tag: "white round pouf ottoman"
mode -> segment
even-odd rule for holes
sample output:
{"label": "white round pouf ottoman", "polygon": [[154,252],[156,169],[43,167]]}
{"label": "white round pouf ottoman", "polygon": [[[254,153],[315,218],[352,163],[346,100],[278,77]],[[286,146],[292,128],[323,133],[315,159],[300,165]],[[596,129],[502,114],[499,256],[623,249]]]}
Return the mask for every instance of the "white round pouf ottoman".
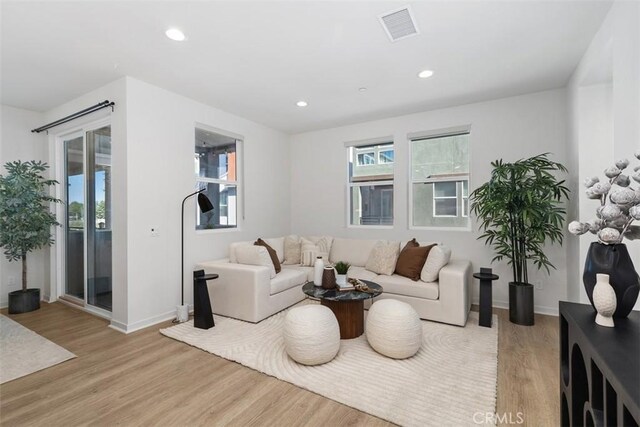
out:
{"label": "white round pouf ottoman", "polygon": [[339,351],[340,345],[340,331],[336,317],[328,307],[314,304],[291,309],[285,317],[283,334],[284,338],[285,350],[290,357],[297,362],[306,365],[317,365],[331,361]]}
{"label": "white round pouf ottoman", "polygon": [[366,321],[366,336],[369,343],[375,351],[390,358],[403,359],[410,357],[416,354],[422,343],[422,324],[417,313],[409,304],[393,299],[383,299],[375,302],[369,309]]}

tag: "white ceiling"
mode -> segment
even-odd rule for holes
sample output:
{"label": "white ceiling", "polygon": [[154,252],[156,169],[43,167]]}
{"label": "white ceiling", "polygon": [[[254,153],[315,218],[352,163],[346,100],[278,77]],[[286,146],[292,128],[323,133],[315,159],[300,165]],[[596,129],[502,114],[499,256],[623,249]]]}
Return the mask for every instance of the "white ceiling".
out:
{"label": "white ceiling", "polygon": [[[270,1],[146,2],[142,1],[26,2],[1,1],[1,104],[43,112],[126,74],[255,121],[291,133],[532,92],[564,86],[612,4],[608,1],[446,1],[406,2],[356,1]],[[410,3],[421,34],[391,44],[376,16]],[[163,35],[169,26],[182,28],[189,40],[175,43]],[[416,78],[418,70],[433,69],[435,76],[425,80]],[[310,104],[304,109],[294,105],[301,98]]]}

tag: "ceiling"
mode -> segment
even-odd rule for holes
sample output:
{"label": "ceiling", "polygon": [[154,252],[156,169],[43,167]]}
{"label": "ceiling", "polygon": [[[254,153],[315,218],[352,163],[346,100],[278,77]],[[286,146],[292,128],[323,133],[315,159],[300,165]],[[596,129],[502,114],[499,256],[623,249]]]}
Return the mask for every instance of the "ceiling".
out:
{"label": "ceiling", "polygon": [[[434,1],[396,2],[368,1],[198,1],[194,2],[158,1],[13,2],[4,0],[1,5],[1,103],[42,112],[125,75],[145,81],[274,128],[293,133],[532,92],[564,86],[610,8],[611,1]],[[391,43],[376,17],[381,14],[410,3],[421,34]],[[183,42],[170,41],[163,32],[172,25],[183,30],[189,39]],[[426,68],[436,72],[430,79],[417,79],[417,73]],[[309,102],[305,109],[295,106],[300,99]]]}

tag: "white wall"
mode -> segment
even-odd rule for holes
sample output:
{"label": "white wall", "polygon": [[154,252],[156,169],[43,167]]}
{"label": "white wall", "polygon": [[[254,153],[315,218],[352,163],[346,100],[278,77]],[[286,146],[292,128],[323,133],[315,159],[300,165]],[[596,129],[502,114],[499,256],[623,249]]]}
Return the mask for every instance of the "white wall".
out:
{"label": "white wall", "polygon": [[[596,175],[603,179],[603,170],[616,160],[622,158],[629,158],[635,166],[638,162],[632,157],[635,150],[640,149],[640,2],[616,1],[577,67],[567,86],[568,117],[567,134],[569,157],[579,173],[571,183],[578,196],[573,198],[570,205],[571,219],[589,220],[595,216],[596,203],[587,199],[581,182],[587,177]],[[568,296],[570,300],[589,303],[582,284],[582,273],[587,249],[590,243],[596,240],[592,234],[570,238],[570,244],[567,248],[568,272]],[[640,269],[640,241],[626,241],[631,256],[635,263],[636,269]],[[634,308],[640,309],[640,301]]]}
{"label": "white wall", "polygon": [[[138,80],[128,79],[127,89],[128,195],[128,318],[127,330],[132,330],[175,315],[175,306],[180,303],[180,260],[181,202],[186,195],[194,191],[196,184],[194,172],[194,130],[197,123],[244,136],[243,150],[245,217],[239,230],[211,231],[195,231],[195,198],[190,198],[185,207],[185,302],[192,303],[192,270],[197,262],[226,257],[230,242],[287,234],[290,229],[289,164],[289,149],[288,138],[285,134]],[[152,227],[159,230],[159,237],[151,237],[150,231]]]}
{"label": "white wall", "polygon": [[[374,121],[336,128],[293,135],[291,139],[291,195],[292,231],[301,234],[326,234],[339,236],[401,240],[415,237],[420,241],[441,241],[450,246],[455,256],[472,260],[474,270],[491,264],[492,250],[476,239],[480,234],[474,221],[472,231],[425,231],[408,229],[408,133],[470,124],[471,165],[470,188],[474,189],[489,179],[491,169],[490,162],[499,158],[511,161],[545,152],[552,152],[555,160],[566,164],[566,95],[564,90],[553,90],[539,93]],[[352,228],[346,227],[346,152],[343,142],[379,137],[393,134],[395,146],[394,226],[392,230]],[[564,247],[549,247],[548,256],[557,269],[548,276],[532,267],[531,282],[541,281],[543,288],[535,291],[535,303],[537,312],[557,313],[558,300],[566,298],[566,257]],[[494,304],[504,306],[508,305],[508,287],[511,271],[504,261],[491,266],[502,278],[494,285]],[[474,284],[474,295],[477,300],[477,285]]]}
{"label": "white wall", "polygon": [[[48,161],[47,141],[43,134],[32,133],[29,131],[44,124],[44,116],[40,113],[1,105],[0,110],[0,164],[4,165],[6,162],[18,160],[26,161],[31,160]],[[49,286],[48,255],[48,248],[32,251],[27,257],[27,278],[28,288],[41,288],[41,298],[47,299]],[[0,308],[8,305],[8,293],[21,288],[22,263],[19,261],[9,262],[4,256],[0,256]],[[0,169],[0,173],[6,174],[3,165]]]}

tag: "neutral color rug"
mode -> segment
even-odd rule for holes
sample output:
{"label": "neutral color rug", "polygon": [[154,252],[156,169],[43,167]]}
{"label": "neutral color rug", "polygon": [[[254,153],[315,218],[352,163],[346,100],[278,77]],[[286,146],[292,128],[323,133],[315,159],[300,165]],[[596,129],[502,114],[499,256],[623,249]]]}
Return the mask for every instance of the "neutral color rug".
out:
{"label": "neutral color rug", "polygon": [[476,425],[486,418],[484,414],[495,414],[497,375],[497,315],[493,319],[493,328],[478,327],[478,313],[472,312],[465,328],[423,321],[423,344],[416,356],[403,360],[393,360],[376,353],[367,343],[365,335],[351,340],[342,340],[340,351],[334,360],[324,365],[309,367],[298,364],[288,357],[284,349],[282,331],[286,310],[256,324],[249,323],[215,315],[216,326],[208,330],[194,329],[192,321],[161,330],[162,334],[316,393],[338,402],[400,425],[413,426],[453,426]]}
{"label": "neutral color rug", "polygon": [[0,315],[0,384],[16,379],[76,357],[74,354],[21,325],[5,316]]}

